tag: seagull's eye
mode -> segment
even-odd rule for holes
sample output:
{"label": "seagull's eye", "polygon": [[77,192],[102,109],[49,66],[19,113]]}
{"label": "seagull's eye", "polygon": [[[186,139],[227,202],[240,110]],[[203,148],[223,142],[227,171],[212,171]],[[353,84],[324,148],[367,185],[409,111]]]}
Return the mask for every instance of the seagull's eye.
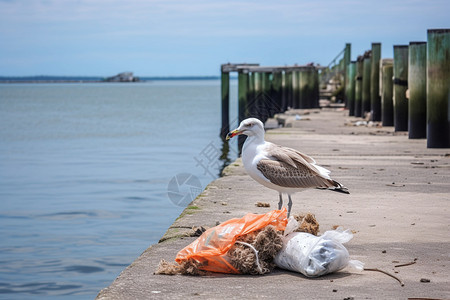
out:
{"label": "seagull's eye", "polygon": [[245,127],[250,127],[254,124],[251,123],[249,123],[245,125],[247,126]]}

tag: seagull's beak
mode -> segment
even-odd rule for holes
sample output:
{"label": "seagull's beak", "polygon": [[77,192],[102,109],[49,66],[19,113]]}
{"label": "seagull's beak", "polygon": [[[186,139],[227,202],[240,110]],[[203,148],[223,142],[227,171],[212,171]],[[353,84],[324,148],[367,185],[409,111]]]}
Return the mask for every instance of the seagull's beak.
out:
{"label": "seagull's beak", "polygon": [[239,135],[243,132],[241,131],[240,131],[237,129],[236,129],[232,131],[227,134],[226,139],[227,141],[237,135]]}

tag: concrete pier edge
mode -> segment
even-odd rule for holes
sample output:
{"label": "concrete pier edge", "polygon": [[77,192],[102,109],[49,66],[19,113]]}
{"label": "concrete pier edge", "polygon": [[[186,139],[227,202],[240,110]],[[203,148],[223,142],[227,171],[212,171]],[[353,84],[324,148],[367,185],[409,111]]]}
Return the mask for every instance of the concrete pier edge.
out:
{"label": "concrete pier edge", "polygon": [[[278,269],[268,275],[260,276],[215,274],[199,277],[153,275],[161,259],[173,261],[178,251],[193,241],[192,226],[214,226],[229,219],[242,216],[249,212],[264,213],[277,208],[278,194],[254,182],[246,173],[239,159],[225,169],[222,177],[210,183],[200,195],[190,204],[168,229],[158,244],[152,245],[117,277],[111,285],[100,291],[96,299],[182,299],[186,298],[207,299],[269,298],[304,299],[394,299],[421,298],[450,299],[450,256],[450,149],[427,149],[425,139],[408,140],[407,133],[395,133],[393,127],[355,126],[360,119],[348,116],[348,111],[325,109],[320,110],[293,110],[279,116],[287,127],[267,131],[266,140],[297,149],[315,158],[318,164],[330,170],[331,176],[349,188],[351,195],[315,190],[309,190],[293,195],[293,213],[311,212],[316,215],[322,233],[336,225],[355,231],[353,240],[346,244],[351,258],[363,261],[367,268],[379,268],[394,274],[403,280],[405,286],[401,287],[396,280],[378,272],[356,272],[345,270],[314,279],[307,278],[299,274]],[[257,201],[270,203],[270,208],[255,207]],[[401,267],[397,266],[411,262],[415,263]]]}

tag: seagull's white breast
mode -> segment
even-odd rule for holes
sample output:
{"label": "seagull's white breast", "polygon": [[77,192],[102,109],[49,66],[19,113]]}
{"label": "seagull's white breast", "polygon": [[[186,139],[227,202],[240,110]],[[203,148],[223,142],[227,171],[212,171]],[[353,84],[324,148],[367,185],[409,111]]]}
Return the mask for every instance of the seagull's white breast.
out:
{"label": "seagull's white breast", "polygon": [[291,188],[286,188],[276,185],[271,182],[258,170],[257,165],[261,159],[270,159],[265,149],[271,144],[269,142],[265,142],[260,144],[252,143],[250,139],[249,143],[245,143],[243,149],[242,154],[242,158],[244,166],[247,172],[254,180],[263,185],[271,189],[273,189],[283,193],[291,193],[296,190]]}

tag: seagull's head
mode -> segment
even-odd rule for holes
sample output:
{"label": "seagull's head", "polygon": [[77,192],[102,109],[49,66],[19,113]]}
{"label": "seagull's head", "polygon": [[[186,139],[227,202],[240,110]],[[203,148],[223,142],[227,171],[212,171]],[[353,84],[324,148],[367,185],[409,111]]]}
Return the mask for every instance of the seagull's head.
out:
{"label": "seagull's head", "polygon": [[240,124],[238,128],[232,131],[227,134],[226,140],[228,140],[237,135],[243,134],[249,136],[260,135],[264,136],[264,126],[262,122],[258,119],[254,118],[249,118],[244,120],[240,123]]}

